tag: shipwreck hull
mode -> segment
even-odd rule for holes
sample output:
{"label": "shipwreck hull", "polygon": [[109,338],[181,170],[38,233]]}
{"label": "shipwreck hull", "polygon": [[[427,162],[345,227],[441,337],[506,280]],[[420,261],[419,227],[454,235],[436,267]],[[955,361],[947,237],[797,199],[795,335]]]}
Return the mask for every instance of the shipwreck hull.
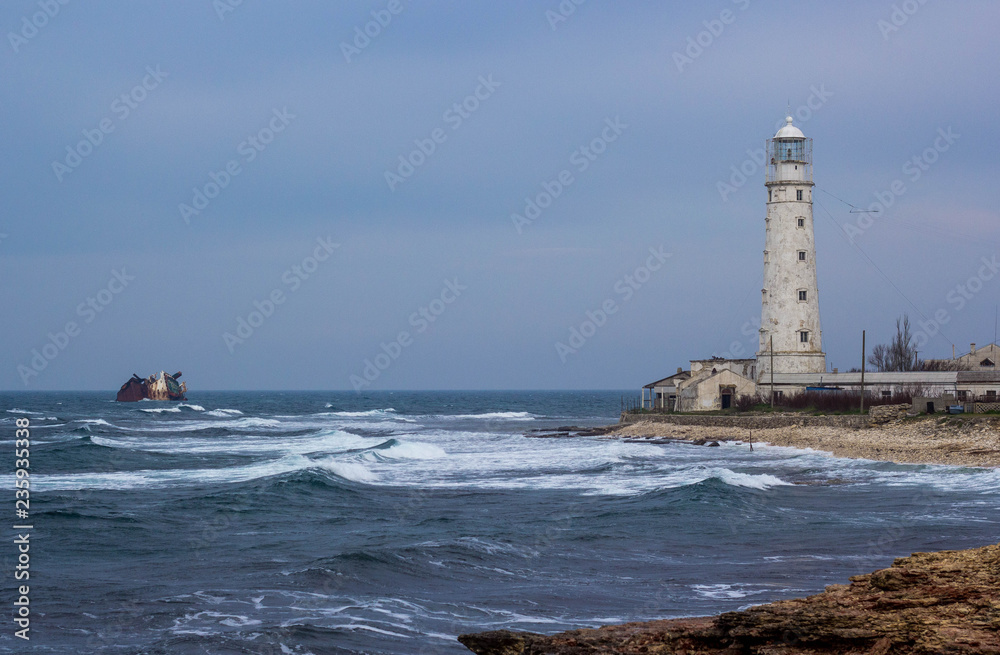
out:
{"label": "shipwreck hull", "polygon": [[133,402],[141,400],[148,397],[148,386],[146,380],[140,378],[135,374],[131,379],[127,381],[121,387],[117,394],[116,401],[123,402]]}
{"label": "shipwreck hull", "polygon": [[187,390],[186,383],[176,381],[183,374],[179,371],[172,376],[162,371],[158,378],[152,375],[144,379],[134,374],[132,378],[122,385],[116,397],[118,402],[133,402],[145,399],[168,401],[180,401],[187,400],[185,394]]}

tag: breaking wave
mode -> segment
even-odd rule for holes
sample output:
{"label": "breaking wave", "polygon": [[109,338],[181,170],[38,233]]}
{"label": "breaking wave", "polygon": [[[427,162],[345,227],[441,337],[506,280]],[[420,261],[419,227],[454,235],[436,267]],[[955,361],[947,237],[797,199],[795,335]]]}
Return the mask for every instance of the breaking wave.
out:
{"label": "breaking wave", "polygon": [[488,413],[474,414],[442,415],[436,415],[437,418],[448,419],[474,419],[501,420],[536,420],[537,416],[529,412],[486,412]]}
{"label": "breaking wave", "polygon": [[365,453],[366,459],[377,461],[384,459],[400,459],[423,460],[436,459],[448,456],[445,450],[436,445],[419,442],[401,442],[395,439],[390,439]]}
{"label": "breaking wave", "polygon": [[206,415],[210,416],[226,418],[234,416],[242,415],[244,413],[242,411],[234,409],[219,408],[206,412]]}
{"label": "breaking wave", "polygon": [[341,461],[330,457],[314,460],[302,455],[295,454],[268,461],[248,465],[205,469],[142,470],[123,472],[99,472],[41,475],[33,478],[33,488],[40,492],[59,491],[71,491],[87,489],[123,490],[142,488],[161,488],[193,485],[242,483],[307,470],[319,470],[349,481],[362,483],[375,482],[379,477],[359,462]]}
{"label": "breaking wave", "polygon": [[[378,409],[362,411],[339,411],[319,413],[318,415],[338,416],[355,418],[364,417],[375,417],[397,412],[394,408],[387,408],[383,409]],[[327,403],[325,407],[332,408],[331,404]]]}

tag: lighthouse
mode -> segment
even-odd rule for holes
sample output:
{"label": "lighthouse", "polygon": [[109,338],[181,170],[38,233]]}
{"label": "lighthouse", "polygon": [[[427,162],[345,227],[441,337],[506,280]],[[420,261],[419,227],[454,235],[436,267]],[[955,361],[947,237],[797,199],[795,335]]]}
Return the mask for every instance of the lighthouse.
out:
{"label": "lighthouse", "polygon": [[775,373],[823,373],[826,369],[825,355],[822,349],[815,253],[812,202],[813,181],[812,160],[812,139],[806,138],[801,130],[793,125],[793,117],[787,116],[785,125],[767,142],[766,190],[768,195],[765,223],[766,236],[763,257],[763,280],[760,336],[756,369],[759,382],[766,383],[773,367]]}

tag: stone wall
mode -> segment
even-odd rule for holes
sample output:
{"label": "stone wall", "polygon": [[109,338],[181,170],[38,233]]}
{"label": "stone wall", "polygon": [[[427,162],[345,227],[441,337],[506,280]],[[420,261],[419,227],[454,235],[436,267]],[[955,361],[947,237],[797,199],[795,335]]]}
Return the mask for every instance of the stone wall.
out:
{"label": "stone wall", "polygon": [[852,415],[814,416],[810,415],[792,414],[726,415],[728,416],[643,413],[639,414],[621,413],[620,424],[627,424],[643,421],[658,422],[679,425],[730,427],[749,429],[763,429],[796,426],[824,426],[858,428],[868,427],[869,421],[868,416]]}

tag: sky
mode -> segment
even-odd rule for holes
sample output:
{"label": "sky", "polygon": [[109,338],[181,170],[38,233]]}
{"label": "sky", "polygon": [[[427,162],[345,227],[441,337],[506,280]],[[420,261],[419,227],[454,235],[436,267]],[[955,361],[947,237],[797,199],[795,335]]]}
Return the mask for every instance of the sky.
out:
{"label": "sky", "polygon": [[259,0],[118,1],[10,0],[0,5],[1,117],[0,304],[0,390],[114,390],[132,374],[182,371],[190,389],[634,389],[711,355],[752,357],[757,346],[766,191],[758,154],[789,112],[814,144],[815,224],[823,344],[830,369],[860,365],[862,329],[870,345],[890,340],[897,317],[908,313],[918,333],[921,357],[942,357],[993,341],[1000,288],[1000,167],[996,156],[1000,3],[938,0],[814,2],[727,0],[700,3],[633,0],[266,2]]}

